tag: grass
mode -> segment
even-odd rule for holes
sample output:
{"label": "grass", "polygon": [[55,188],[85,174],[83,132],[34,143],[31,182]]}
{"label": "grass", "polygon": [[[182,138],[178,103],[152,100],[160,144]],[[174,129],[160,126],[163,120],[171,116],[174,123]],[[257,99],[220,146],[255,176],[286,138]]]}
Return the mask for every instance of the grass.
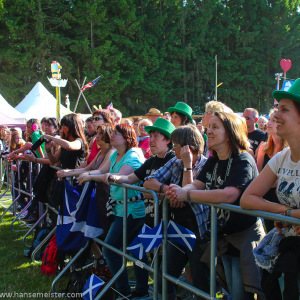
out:
{"label": "grass", "polygon": [[[40,270],[41,262],[32,262],[32,260],[24,256],[24,250],[29,248],[25,247],[22,241],[26,231],[18,232],[14,232],[10,229],[10,225],[14,218],[11,213],[7,213],[4,217],[2,222],[0,222],[0,298],[7,299],[16,299],[20,298],[25,299],[32,299],[33,297],[23,297],[23,293],[51,293],[51,285],[54,278],[43,275]],[[20,222],[14,224],[14,230],[24,229]],[[31,236],[26,239],[27,244],[31,244],[33,236]],[[15,293],[14,296],[3,295],[3,293]],[[47,297],[35,297],[37,299],[54,299]],[[0,206],[0,215],[2,215],[5,209]],[[4,190],[0,190],[2,195]],[[8,206],[7,201],[4,205]],[[0,201],[3,203],[3,197]]]}
{"label": "grass", "polygon": [[[24,255],[24,250],[30,249],[23,244],[23,238],[26,232],[27,231],[13,232],[10,228],[11,223],[14,219],[13,215],[9,212],[4,215],[2,223],[0,221],[0,298],[5,299],[16,299],[20,298],[25,299],[55,299],[46,296],[46,293],[51,293],[51,286],[54,279],[54,276],[49,277],[42,274],[40,270],[41,262],[32,262],[31,258],[26,258]],[[66,287],[68,278],[62,278],[56,285],[56,289],[58,292],[63,291]],[[134,280],[133,264],[128,261],[128,271],[130,280]],[[7,193],[0,201],[3,204],[7,207],[11,203],[7,202],[3,203],[5,199],[9,199],[11,193]],[[13,228],[16,230],[24,229],[24,226],[22,222],[15,223]],[[40,297],[36,296],[26,297],[25,293],[32,293],[30,294],[44,293],[44,295]],[[31,244],[33,239],[33,234],[26,238],[26,244]],[[1,217],[5,209],[0,205],[0,215]],[[149,279],[149,284],[153,284],[152,273]],[[14,295],[5,295],[2,293],[11,293]],[[2,188],[0,195],[5,191]]]}

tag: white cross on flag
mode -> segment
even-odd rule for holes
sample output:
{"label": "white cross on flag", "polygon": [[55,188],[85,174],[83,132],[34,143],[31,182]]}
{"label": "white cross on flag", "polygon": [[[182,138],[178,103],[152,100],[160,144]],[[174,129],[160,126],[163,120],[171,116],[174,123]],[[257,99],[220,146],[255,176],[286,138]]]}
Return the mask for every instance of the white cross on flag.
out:
{"label": "white cross on flag", "polygon": [[82,292],[82,296],[84,300],[93,300],[95,297],[97,292],[100,288],[105,282],[95,275],[93,273],[89,278],[85,284]]}
{"label": "white cross on flag", "polygon": [[168,229],[167,236],[174,241],[186,247],[187,247],[191,252],[193,248],[196,240],[196,238],[195,234],[186,228],[170,220],[168,225]]}
{"label": "white cross on flag", "polygon": [[144,233],[139,234],[138,237],[143,245],[144,248],[146,252],[148,252],[157,247],[161,244],[162,240],[162,222],[159,223],[161,224],[159,224],[153,228],[148,230]]}
{"label": "white cross on flag", "polygon": [[[139,259],[142,259],[146,254],[145,250],[144,249],[143,245],[140,240],[138,236],[137,236],[127,248],[127,250],[131,252],[133,255]],[[145,224],[144,225],[141,230],[139,234],[143,234],[144,233],[148,230],[152,228]]]}

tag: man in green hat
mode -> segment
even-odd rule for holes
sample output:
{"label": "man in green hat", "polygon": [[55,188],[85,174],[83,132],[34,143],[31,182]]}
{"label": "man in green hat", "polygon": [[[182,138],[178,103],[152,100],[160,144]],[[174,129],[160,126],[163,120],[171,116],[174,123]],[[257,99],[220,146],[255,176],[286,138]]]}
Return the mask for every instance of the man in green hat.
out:
{"label": "man in green hat", "polygon": [[[152,126],[146,126],[145,129],[148,134],[149,132],[150,149],[153,156],[146,160],[144,164],[139,168],[132,173],[128,175],[122,175],[107,174],[107,179],[120,183],[134,184],[140,181],[144,181],[145,178],[153,173],[158,169],[164,165],[171,159],[176,156],[172,149],[172,144],[170,141],[170,135],[175,129],[172,123],[167,120],[162,118],[158,118]],[[145,223],[153,228],[154,204],[152,199],[145,199],[146,213],[146,219]]]}

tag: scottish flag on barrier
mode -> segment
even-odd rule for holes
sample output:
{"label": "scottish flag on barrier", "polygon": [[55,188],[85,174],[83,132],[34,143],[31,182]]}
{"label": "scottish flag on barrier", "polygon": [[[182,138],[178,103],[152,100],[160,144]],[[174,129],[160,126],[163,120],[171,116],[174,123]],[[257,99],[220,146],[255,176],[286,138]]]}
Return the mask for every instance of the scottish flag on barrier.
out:
{"label": "scottish flag on barrier", "polygon": [[103,231],[100,220],[96,203],[95,194],[95,183],[92,181],[87,183],[83,186],[78,185],[74,187],[68,184],[66,179],[65,186],[65,190],[63,208],[62,208],[57,220],[57,242],[58,250],[66,251],[71,250],[79,250],[86,244],[87,240],[97,237],[103,233]]}
{"label": "scottish flag on barrier", "polygon": [[[132,242],[126,249],[132,253],[133,255],[139,259],[142,259],[146,254],[146,253],[144,249],[143,245],[140,240],[138,236],[132,241]],[[147,232],[147,231],[152,228],[147,225],[145,223],[141,230],[139,234],[143,234]]]}
{"label": "scottish flag on barrier", "polygon": [[161,244],[162,240],[162,223],[161,221],[158,225],[151,229],[149,229],[144,233],[140,233],[138,236],[138,237],[144,248],[146,252],[148,252],[157,247]]}
{"label": "scottish flag on barrier", "polygon": [[92,300],[94,299],[97,292],[100,288],[105,282],[95,275],[93,274],[89,277],[83,288],[82,294],[82,298],[85,300]]}
{"label": "scottish flag on barrier", "polygon": [[174,241],[186,247],[187,247],[191,252],[193,248],[196,240],[196,238],[195,234],[186,228],[170,220],[168,225],[168,229],[167,236]]}

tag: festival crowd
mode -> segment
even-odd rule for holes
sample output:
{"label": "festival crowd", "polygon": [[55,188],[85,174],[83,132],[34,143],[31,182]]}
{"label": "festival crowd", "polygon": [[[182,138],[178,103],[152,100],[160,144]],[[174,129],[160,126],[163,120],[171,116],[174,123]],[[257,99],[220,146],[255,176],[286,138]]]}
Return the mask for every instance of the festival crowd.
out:
{"label": "festival crowd", "polygon": [[[245,209],[262,211],[300,218],[300,172],[300,97],[300,78],[286,91],[274,91],[273,96],[280,103],[271,110],[267,118],[260,115],[256,108],[245,108],[242,115],[234,113],[232,109],[219,101],[208,101],[202,119],[197,125],[192,116],[192,107],[180,101],[163,113],[158,109],[152,107],[144,117],[135,117],[122,120],[122,113],[115,108],[99,109],[94,111],[91,117],[83,121],[79,114],[72,113],[63,117],[60,121],[52,117],[46,117],[41,120],[29,119],[25,133],[17,128],[9,129],[3,125],[0,129],[0,148],[3,157],[12,162],[21,161],[19,168],[12,164],[14,174],[20,173],[19,187],[23,190],[28,189],[28,161],[32,163],[31,173],[35,182],[35,196],[22,220],[34,224],[38,219],[38,202],[50,203],[59,208],[62,195],[58,194],[64,178],[74,177],[74,184],[82,185],[91,181],[96,182],[96,192],[97,214],[101,221],[103,233],[99,238],[115,248],[122,249],[123,241],[123,218],[127,219],[127,244],[129,245],[139,233],[144,225],[154,227],[154,202],[150,194],[142,194],[136,190],[128,190],[128,203],[127,216],[123,216],[123,188],[109,183],[124,183],[144,187],[157,193],[160,203],[159,213],[161,220],[162,202],[167,196],[169,208],[168,215],[169,219],[191,231],[196,237],[194,247],[190,249],[176,242],[167,243],[167,273],[177,278],[184,278],[187,282],[209,294],[210,290],[210,207],[204,203],[224,203],[239,206]],[[219,209],[217,224],[218,232],[217,263],[218,287],[224,290],[234,300],[256,299],[279,300],[299,300],[298,276],[300,269],[299,226],[258,218],[252,215]],[[119,295],[117,299],[142,299],[148,296],[148,271],[135,263],[134,268],[136,283],[135,289],[131,289],[126,269],[115,283]],[[107,265],[112,275],[116,274],[122,266],[122,257],[107,248],[91,242],[90,249],[97,270]],[[180,299],[176,285],[168,282],[168,299]],[[22,210],[30,200],[22,193],[18,199],[18,210]],[[152,253],[141,258],[142,262],[148,264],[153,257]],[[57,215],[52,213],[48,217],[51,222],[56,223]],[[278,281],[283,273],[284,287],[282,292]],[[162,278],[159,274],[159,297],[162,291]],[[49,166],[59,167],[58,172]],[[202,299],[198,296],[190,299]]]}

